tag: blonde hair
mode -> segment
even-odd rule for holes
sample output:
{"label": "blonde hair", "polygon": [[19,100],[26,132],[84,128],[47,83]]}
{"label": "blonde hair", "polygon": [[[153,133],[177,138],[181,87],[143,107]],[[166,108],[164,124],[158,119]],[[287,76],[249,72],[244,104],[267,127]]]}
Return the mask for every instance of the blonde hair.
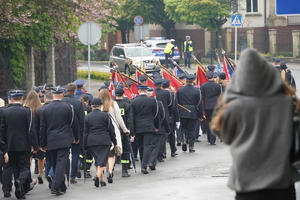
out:
{"label": "blonde hair", "polygon": [[[213,117],[209,125],[210,125],[211,129],[215,131],[215,132],[219,132],[221,130],[223,119],[223,114],[227,107],[230,102],[228,102],[224,104],[222,101],[222,97],[220,97],[218,102],[217,105],[214,110]],[[283,82],[283,88],[282,93],[283,93],[287,95],[294,96],[292,95],[296,96],[295,90],[291,87],[284,81]],[[296,108],[299,112],[300,106],[300,100],[296,97],[297,101]]]}
{"label": "blonde hair", "polygon": [[111,99],[109,91],[106,89],[101,89],[98,94],[98,98],[100,98],[103,104],[103,111],[109,112],[111,106],[114,107],[113,103],[115,102]]}
{"label": "blonde hair", "polygon": [[25,106],[29,108],[32,110],[33,116],[35,113],[35,109],[38,107],[42,106],[40,99],[38,95],[35,91],[31,90],[28,94],[26,100],[26,102],[24,106]]}

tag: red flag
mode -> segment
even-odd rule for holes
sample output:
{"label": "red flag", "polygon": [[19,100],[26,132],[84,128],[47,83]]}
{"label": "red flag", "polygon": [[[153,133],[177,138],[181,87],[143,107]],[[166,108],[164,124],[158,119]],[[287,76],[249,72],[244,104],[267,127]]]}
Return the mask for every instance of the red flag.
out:
{"label": "red flag", "polygon": [[228,71],[226,59],[224,57],[223,62],[223,70],[226,75],[226,82],[229,82],[230,80],[230,76]]}
{"label": "red flag", "polygon": [[175,90],[175,91],[179,90],[177,89],[182,86],[182,83],[180,82],[175,78],[163,70],[161,72],[163,77],[170,80],[170,84]]}
{"label": "red flag", "polygon": [[207,78],[206,78],[205,74],[201,68],[199,68],[201,67],[197,65],[196,70],[196,84],[201,86],[203,83],[208,82]]}

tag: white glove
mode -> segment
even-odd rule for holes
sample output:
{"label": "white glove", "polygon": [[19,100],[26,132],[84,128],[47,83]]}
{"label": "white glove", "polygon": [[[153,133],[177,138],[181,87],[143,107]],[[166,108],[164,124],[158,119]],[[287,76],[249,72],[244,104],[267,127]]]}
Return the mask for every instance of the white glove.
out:
{"label": "white glove", "polygon": [[176,127],[178,130],[180,126],[180,122],[176,122]]}

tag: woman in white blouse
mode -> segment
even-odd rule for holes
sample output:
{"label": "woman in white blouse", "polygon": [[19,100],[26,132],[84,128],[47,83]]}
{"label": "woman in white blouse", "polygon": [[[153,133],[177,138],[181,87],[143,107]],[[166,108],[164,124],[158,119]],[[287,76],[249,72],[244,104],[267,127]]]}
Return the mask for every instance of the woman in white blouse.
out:
{"label": "woman in white blouse", "polygon": [[[98,96],[102,101],[103,105],[102,107],[102,111],[108,112],[110,114],[115,130],[116,137],[118,146],[121,148],[121,153],[122,151],[122,141],[121,136],[120,129],[125,133],[129,134],[130,132],[125,125],[125,124],[121,116],[121,115],[118,104],[114,101],[111,98],[108,89],[103,88],[99,91]],[[107,170],[109,173],[107,179],[108,179],[108,183],[112,183],[113,181],[112,177],[113,177],[112,171],[115,163],[116,154],[115,156],[114,150],[113,152],[111,148],[111,151],[108,158],[107,166]]]}

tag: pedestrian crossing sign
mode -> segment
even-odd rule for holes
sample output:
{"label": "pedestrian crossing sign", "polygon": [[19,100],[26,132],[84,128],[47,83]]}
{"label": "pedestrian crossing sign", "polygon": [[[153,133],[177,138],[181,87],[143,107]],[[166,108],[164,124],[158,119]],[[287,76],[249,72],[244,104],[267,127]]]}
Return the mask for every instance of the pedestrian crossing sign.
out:
{"label": "pedestrian crossing sign", "polygon": [[231,18],[231,25],[234,26],[242,26],[242,15],[232,15]]}

